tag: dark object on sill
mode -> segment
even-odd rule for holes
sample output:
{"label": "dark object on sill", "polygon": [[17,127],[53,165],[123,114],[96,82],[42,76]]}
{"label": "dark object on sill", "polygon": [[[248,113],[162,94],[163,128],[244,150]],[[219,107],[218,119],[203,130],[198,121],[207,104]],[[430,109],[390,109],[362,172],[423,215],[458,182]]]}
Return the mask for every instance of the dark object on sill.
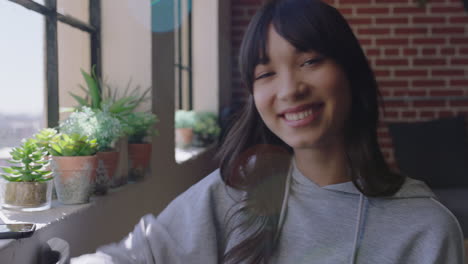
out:
{"label": "dark object on sill", "polygon": [[40,260],[39,264],[70,264],[70,254],[69,245],[66,241],[59,238],[52,238],[42,245],[40,254]]}

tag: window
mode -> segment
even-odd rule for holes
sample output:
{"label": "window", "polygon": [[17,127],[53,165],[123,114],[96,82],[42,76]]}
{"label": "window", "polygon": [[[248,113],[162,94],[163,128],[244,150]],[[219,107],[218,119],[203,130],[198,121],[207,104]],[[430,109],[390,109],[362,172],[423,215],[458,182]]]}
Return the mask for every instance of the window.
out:
{"label": "window", "polygon": [[176,110],[182,109],[185,110],[193,110],[192,91],[192,12],[191,8],[192,4],[192,0],[174,0],[174,9],[175,39],[175,83],[176,87],[175,100],[176,100],[175,105]]}
{"label": "window", "polygon": [[100,62],[100,0],[82,0],[78,1],[58,0],[36,0],[32,1],[16,0],[0,1],[0,29],[7,38],[3,38],[0,44],[1,69],[0,81],[3,85],[0,107],[0,166],[5,164],[11,148],[20,144],[21,139],[29,137],[42,127],[55,127],[59,120],[59,108],[73,106],[67,101],[69,91],[76,89],[81,81],[80,67],[89,71],[92,65],[96,64],[98,77],[101,73]]}

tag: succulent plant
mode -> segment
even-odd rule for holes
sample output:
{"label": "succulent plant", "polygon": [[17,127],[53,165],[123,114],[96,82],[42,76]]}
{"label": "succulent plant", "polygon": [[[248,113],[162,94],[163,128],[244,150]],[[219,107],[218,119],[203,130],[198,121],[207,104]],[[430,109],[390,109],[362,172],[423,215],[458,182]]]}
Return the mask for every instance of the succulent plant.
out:
{"label": "succulent plant", "polygon": [[34,135],[33,137],[36,141],[36,143],[39,147],[43,147],[46,151],[48,156],[50,149],[50,144],[57,138],[58,134],[57,130],[56,130],[52,128],[44,128]]}
{"label": "succulent plant", "polygon": [[45,159],[47,152],[43,147],[38,146],[37,141],[33,139],[22,140],[22,145],[13,149],[10,153],[12,159],[8,161],[13,166],[7,167],[3,167],[2,169],[5,174],[1,174],[2,177],[8,181],[13,182],[42,182],[51,180],[53,177],[51,171],[45,169],[49,165],[49,161]]}
{"label": "succulent plant", "polygon": [[145,136],[155,135],[157,131],[153,126],[159,121],[156,115],[151,113],[143,112],[136,112],[128,115],[122,120],[123,124],[123,130],[129,137],[128,141],[131,143],[143,143]]}
{"label": "succulent plant", "polygon": [[90,156],[96,154],[98,147],[98,143],[97,145],[96,139],[90,139],[86,136],[78,134],[73,134],[69,135],[65,134],[60,134],[56,140],[52,144],[51,142],[51,147],[50,151],[53,156]]}

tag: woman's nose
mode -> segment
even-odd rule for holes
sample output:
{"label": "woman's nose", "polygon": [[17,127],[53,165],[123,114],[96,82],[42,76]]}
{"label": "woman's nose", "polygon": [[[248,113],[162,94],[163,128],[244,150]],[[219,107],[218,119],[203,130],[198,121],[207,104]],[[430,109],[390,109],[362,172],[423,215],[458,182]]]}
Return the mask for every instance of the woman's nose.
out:
{"label": "woman's nose", "polygon": [[309,89],[307,84],[300,78],[292,73],[286,73],[279,79],[281,79],[278,90],[277,95],[277,99],[285,101],[296,100],[300,99],[305,96],[309,93]]}

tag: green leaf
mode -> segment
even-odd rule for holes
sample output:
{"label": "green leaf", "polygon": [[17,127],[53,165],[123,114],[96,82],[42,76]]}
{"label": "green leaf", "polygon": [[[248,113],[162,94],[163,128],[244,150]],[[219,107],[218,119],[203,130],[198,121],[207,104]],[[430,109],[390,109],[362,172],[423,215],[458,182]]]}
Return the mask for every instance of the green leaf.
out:
{"label": "green leaf", "polygon": [[77,101],[80,106],[88,106],[88,102],[83,98],[71,92],[68,93]]}

